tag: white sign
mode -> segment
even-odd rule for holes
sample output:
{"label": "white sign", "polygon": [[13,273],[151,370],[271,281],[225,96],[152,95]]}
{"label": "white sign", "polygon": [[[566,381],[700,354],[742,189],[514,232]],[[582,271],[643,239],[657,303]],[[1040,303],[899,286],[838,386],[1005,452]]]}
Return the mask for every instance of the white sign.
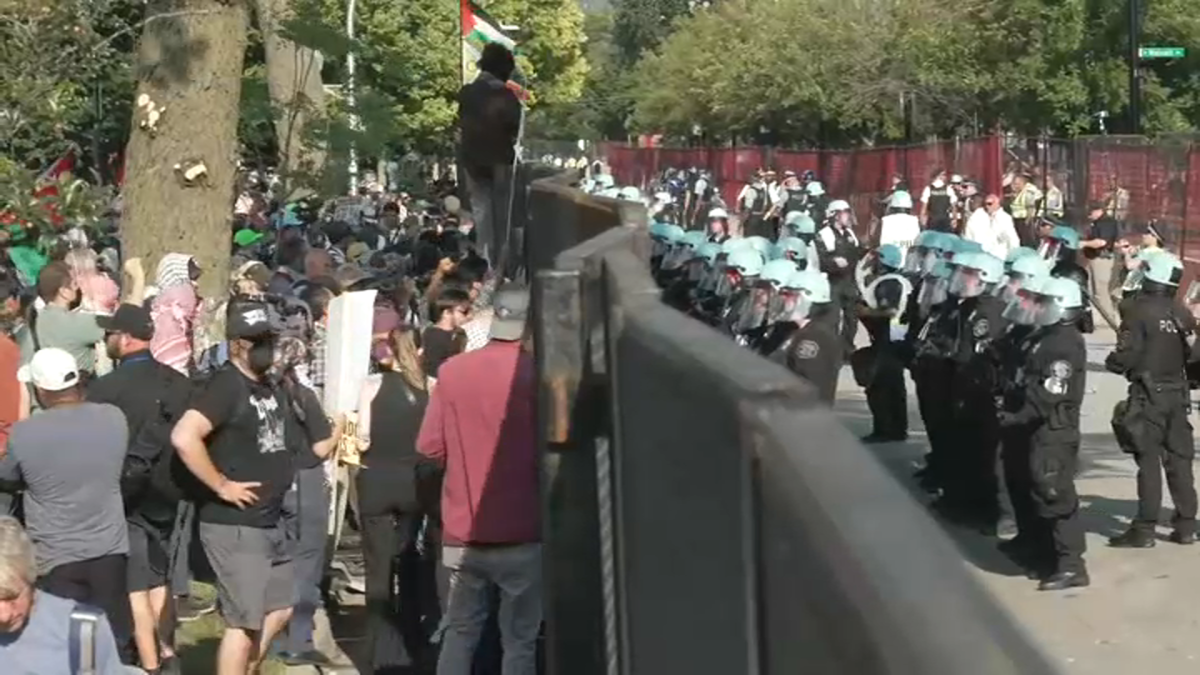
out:
{"label": "white sign", "polygon": [[356,410],[361,387],[368,373],[376,291],[369,290],[341,294],[330,302],[327,331],[324,405],[327,413],[333,415]]}

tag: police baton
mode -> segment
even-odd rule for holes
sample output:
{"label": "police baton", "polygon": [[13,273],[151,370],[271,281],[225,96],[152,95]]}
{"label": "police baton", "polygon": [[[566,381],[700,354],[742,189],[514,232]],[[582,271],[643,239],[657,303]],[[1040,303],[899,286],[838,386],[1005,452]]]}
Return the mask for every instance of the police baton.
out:
{"label": "police baton", "polygon": [[1094,308],[1101,316],[1106,323],[1112,328],[1114,332],[1119,332],[1119,324],[1102,306],[1097,303],[1093,302],[1091,295],[1087,290],[1082,290],[1083,298],[1089,307]]}

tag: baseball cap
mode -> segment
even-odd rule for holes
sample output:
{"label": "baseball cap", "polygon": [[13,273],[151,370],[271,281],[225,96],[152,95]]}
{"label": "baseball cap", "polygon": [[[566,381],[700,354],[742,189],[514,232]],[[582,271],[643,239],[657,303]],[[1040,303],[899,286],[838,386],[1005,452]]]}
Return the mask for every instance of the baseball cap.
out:
{"label": "baseball cap", "polygon": [[277,333],[277,328],[272,319],[271,308],[264,302],[256,300],[236,299],[231,301],[227,309],[226,332],[227,339],[233,340],[242,339],[249,339],[266,335]]}
{"label": "baseball cap", "polygon": [[19,368],[17,374],[18,381],[26,384],[31,383],[38,389],[54,392],[66,390],[81,383],[76,359],[67,351],[55,348],[45,348],[36,352],[29,363]]}
{"label": "baseball cap", "polygon": [[516,341],[521,339],[525,333],[530,304],[530,294],[528,289],[522,286],[514,285],[508,285],[498,289],[492,298],[493,316],[491,321],[489,337],[494,340],[507,341]]}
{"label": "baseball cap", "polygon": [[242,247],[255,245],[265,237],[265,234],[252,229],[247,228],[237,231],[234,235],[233,240],[236,245]]}
{"label": "baseball cap", "polygon": [[125,303],[119,306],[114,314],[110,316],[97,316],[96,323],[107,332],[127,334],[139,340],[148,341],[153,338],[154,330],[154,325],[149,311],[141,306]]}

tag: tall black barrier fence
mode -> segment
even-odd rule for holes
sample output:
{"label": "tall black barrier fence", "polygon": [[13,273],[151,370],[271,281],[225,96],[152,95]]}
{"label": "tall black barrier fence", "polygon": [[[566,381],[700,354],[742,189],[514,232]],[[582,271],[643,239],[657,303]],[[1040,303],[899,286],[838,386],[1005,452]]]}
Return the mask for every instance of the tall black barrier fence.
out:
{"label": "tall black barrier fence", "polygon": [[965,569],[961,555],[927,514],[798,378],[662,304],[647,267],[646,213],[639,206],[585,196],[557,178],[534,181],[527,189],[526,259],[535,275],[535,314],[544,469],[545,566],[548,669],[553,675],[826,675],[1041,675],[1056,672]]}

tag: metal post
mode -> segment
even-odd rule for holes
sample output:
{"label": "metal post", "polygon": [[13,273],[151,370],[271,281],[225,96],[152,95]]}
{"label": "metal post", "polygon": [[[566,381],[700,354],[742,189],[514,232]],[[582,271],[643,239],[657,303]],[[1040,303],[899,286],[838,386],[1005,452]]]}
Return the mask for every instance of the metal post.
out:
{"label": "metal post", "polygon": [[[347,56],[347,76],[345,96],[349,111],[349,119],[351,130],[355,132],[359,131],[360,125],[356,107],[355,75],[356,69],[356,53],[352,47]],[[358,181],[358,162],[356,142],[352,135],[350,140],[349,153],[349,195],[357,195]],[[348,0],[346,20],[346,35],[352,42],[355,38],[356,0]]]}
{"label": "metal post", "polygon": [[1129,133],[1136,135],[1141,134],[1141,86],[1139,70],[1140,66],[1139,46],[1141,29],[1141,0],[1129,0],[1128,6],[1129,14],[1129,60],[1129,88],[1130,92],[1129,105]]}

